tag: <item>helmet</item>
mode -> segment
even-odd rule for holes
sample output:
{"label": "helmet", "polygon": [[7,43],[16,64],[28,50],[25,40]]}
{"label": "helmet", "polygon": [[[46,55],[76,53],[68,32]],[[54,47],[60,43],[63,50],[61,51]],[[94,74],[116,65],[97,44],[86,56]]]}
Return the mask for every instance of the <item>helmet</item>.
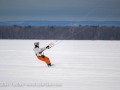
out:
{"label": "helmet", "polygon": [[39,46],[39,42],[35,42],[34,44],[35,46]]}

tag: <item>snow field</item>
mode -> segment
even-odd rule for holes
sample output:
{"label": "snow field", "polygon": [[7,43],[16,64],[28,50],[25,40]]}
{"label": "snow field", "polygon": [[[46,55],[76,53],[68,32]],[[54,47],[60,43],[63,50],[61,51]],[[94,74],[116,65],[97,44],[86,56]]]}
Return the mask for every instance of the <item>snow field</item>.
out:
{"label": "snow field", "polygon": [[14,90],[12,89],[19,90],[33,90],[37,89],[46,90],[95,90],[119,90],[120,88],[120,41],[93,41],[85,40],[87,41],[81,40],[63,40],[58,44],[52,48],[44,52],[46,56],[48,56],[53,64],[55,64],[55,66],[50,68],[48,68],[44,62],[38,60],[35,55],[33,51],[33,47],[34,47],[33,43],[36,41],[40,41],[40,46],[43,47],[50,43],[54,41],[55,40],[0,40],[0,90]]}

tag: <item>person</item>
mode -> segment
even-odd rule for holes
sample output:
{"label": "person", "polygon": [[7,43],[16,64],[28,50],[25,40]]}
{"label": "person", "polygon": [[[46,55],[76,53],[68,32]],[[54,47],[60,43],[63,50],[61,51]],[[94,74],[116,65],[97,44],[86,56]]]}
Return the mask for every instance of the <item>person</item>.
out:
{"label": "person", "polygon": [[52,66],[51,62],[49,58],[43,54],[43,51],[47,49],[49,49],[49,45],[43,48],[39,48],[39,42],[35,42],[34,45],[35,46],[34,49],[33,49],[38,59],[45,62],[46,63],[48,67]]}

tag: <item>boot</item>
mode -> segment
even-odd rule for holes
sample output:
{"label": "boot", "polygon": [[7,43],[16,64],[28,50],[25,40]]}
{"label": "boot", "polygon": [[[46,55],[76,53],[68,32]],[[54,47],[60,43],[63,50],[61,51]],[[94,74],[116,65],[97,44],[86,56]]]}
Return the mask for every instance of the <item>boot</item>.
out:
{"label": "boot", "polygon": [[51,63],[46,65],[48,65],[49,68],[51,65]]}

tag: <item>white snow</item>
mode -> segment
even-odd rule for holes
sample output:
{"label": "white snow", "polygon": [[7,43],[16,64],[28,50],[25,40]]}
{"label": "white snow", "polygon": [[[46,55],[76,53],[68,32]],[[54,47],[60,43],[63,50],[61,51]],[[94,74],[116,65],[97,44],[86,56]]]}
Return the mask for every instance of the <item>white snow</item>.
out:
{"label": "white snow", "polygon": [[34,42],[39,41],[41,47],[45,46],[55,40],[0,40],[0,90],[37,90],[35,89],[42,90],[120,90],[120,41],[93,41],[85,40],[87,41],[81,40],[63,40],[58,44],[52,48],[44,52],[46,56],[50,58],[51,62],[55,64],[55,66],[50,68],[43,62],[38,60],[35,55],[33,49],[34,45],[33,44]]}

